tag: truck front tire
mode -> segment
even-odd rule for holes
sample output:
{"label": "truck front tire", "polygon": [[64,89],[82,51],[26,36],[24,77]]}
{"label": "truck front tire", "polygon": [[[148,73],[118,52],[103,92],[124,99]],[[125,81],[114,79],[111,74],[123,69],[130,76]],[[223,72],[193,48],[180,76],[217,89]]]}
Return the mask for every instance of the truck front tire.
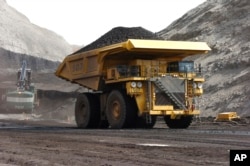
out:
{"label": "truck front tire", "polygon": [[128,96],[117,90],[113,90],[109,95],[107,100],[106,111],[106,115],[111,128],[118,129],[126,127],[132,127],[135,122],[135,109],[134,111],[131,107],[131,101],[129,101],[133,99],[129,99]]}
{"label": "truck front tire", "polygon": [[166,123],[169,128],[176,129],[183,129],[188,128],[191,123],[192,123],[193,117],[194,116],[181,116],[180,119],[171,119],[170,116],[164,116],[165,123]]}

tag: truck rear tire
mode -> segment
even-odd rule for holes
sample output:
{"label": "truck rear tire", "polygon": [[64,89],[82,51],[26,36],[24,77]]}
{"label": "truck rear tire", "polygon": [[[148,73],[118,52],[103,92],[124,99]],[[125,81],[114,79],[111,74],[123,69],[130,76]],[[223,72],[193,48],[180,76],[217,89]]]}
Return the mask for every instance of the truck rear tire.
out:
{"label": "truck rear tire", "polygon": [[100,120],[99,107],[100,105],[98,99],[94,94],[86,93],[84,94],[80,94],[77,98],[77,100],[75,106],[75,117],[78,128],[97,128],[99,124]]}
{"label": "truck rear tire", "polygon": [[107,100],[106,115],[111,128],[118,129],[126,127],[132,127],[135,122],[135,110],[133,110],[131,106],[131,102],[126,95],[121,92],[117,90],[113,90],[109,95]]}
{"label": "truck rear tire", "polygon": [[180,119],[171,119],[170,116],[164,116],[165,123],[166,123],[169,128],[176,129],[183,129],[188,128],[191,123],[192,123],[193,117],[194,116],[181,116]]}

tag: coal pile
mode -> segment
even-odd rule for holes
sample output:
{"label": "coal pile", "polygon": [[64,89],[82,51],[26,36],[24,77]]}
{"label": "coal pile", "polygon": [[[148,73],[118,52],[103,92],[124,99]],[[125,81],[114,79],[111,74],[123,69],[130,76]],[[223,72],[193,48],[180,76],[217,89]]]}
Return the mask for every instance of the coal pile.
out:
{"label": "coal pile", "polygon": [[141,27],[130,27],[132,28],[124,27],[118,27],[111,29],[111,30],[102,36],[92,43],[82,48],[73,54],[74,54],[90,50],[94,49],[99,48],[113,44],[126,41],[129,39],[149,39],[160,40],[164,39],[160,37],[156,34]]}

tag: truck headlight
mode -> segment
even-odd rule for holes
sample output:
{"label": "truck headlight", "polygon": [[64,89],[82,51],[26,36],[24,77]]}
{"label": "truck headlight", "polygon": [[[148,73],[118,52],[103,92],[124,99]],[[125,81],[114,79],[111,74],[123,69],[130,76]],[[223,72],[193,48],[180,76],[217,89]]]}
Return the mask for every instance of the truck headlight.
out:
{"label": "truck headlight", "polygon": [[198,88],[201,89],[202,89],[203,85],[202,83],[198,83]]}
{"label": "truck headlight", "polygon": [[136,87],[136,82],[131,82],[131,87],[134,88]]}
{"label": "truck headlight", "polygon": [[137,87],[140,88],[142,87],[142,82],[137,82]]}

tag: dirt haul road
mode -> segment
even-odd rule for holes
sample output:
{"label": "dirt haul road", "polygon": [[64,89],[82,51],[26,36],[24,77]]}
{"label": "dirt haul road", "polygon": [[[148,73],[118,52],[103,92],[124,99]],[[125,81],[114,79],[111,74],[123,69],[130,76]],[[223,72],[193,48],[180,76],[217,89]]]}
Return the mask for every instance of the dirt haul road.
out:
{"label": "dirt haul road", "polygon": [[102,130],[96,129],[77,129],[74,124],[60,123],[52,121],[36,120],[11,120],[1,119],[0,124],[0,165],[57,165],[71,165],[116,166],[134,166],[132,165],[145,166],[159,165],[179,166],[183,165],[188,166],[198,165],[225,166],[229,166],[229,149],[250,149],[250,138],[249,119],[245,119],[245,122],[216,123],[209,121],[195,121],[188,129],[182,130],[176,130],[167,128],[163,121],[158,121],[154,129],[128,129],[116,130],[106,129]]}

